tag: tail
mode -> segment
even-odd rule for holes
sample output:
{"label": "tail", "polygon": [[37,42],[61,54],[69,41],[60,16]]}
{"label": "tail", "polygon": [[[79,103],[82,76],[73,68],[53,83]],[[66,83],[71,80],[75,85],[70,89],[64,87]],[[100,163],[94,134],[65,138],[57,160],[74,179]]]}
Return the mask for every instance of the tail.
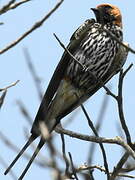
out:
{"label": "tail", "polygon": [[36,149],[28,163],[26,167],[22,173],[18,180],[22,180],[25,175],[30,167],[32,163],[36,157],[42,147],[45,143],[45,139],[42,139],[42,137]]}
{"label": "tail", "polygon": [[6,175],[11,169],[20,157],[28,147],[37,137],[38,136],[34,136],[32,134],[26,143],[18,154],[9,166],[4,173]]}
{"label": "tail", "polygon": [[[18,180],[22,180],[25,175],[33,162],[40,150],[46,142],[45,138],[43,137],[41,137],[40,141],[36,149],[28,163],[26,167],[22,173]],[[57,120],[53,126],[52,127],[50,131],[50,133],[54,130],[57,124],[59,123],[60,119],[57,119]]]}

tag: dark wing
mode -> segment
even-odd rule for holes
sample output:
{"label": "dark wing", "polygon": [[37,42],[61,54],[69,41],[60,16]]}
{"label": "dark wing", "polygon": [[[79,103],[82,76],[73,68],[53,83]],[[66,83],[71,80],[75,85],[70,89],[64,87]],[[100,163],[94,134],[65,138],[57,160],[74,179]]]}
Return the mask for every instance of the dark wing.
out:
{"label": "dark wing", "polygon": [[[60,114],[58,118],[60,119],[64,117],[74,110],[75,109],[81,104],[89,98],[95,93],[105,84],[116,74],[118,73],[125,63],[127,58],[128,52],[128,51],[124,46],[120,46],[120,47],[115,57],[112,65],[106,74],[107,75],[103,77],[100,81],[101,82],[97,82],[97,84],[95,84],[92,88],[87,91],[85,95],[84,95],[77,99],[79,100],[73,104],[67,109]],[[128,44],[127,43],[123,43],[126,44],[128,47]]]}
{"label": "dark wing", "polygon": [[[37,133],[34,131],[38,128],[35,127],[38,127],[39,121],[44,121],[46,115],[48,110],[48,107],[52,99],[57,91],[57,90],[62,79],[67,68],[69,61],[69,59],[71,59],[70,55],[65,51],[51,79],[47,89],[43,98],[36,116],[31,130],[32,135],[33,134]],[[86,35],[93,24],[94,24],[95,20],[93,19],[89,19],[91,20],[86,20],[75,32],[72,36],[70,40],[70,42],[66,49],[68,49],[70,53],[72,53],[77,49],[79,44],[81,41]]]}

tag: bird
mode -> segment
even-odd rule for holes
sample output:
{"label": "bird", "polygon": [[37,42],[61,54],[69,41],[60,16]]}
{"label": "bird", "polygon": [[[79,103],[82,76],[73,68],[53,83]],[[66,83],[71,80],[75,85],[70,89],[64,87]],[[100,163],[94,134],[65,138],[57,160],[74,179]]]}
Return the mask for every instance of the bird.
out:
{"label": "bird", "polygon": [[[9,166],[4,173],[5,175],[9,172],[16,162],[32,142],[39,137],[40,141],[26,167],[22,173],[18,180],[22,180],[36,157],[40,150],[47,141],[47,137],[43,136],[45,128],[49,134],[50,134],[65,116],[70,113],[84,102],[94,94],[116,74],[119,72],[125,63],[127,58],[128,52],[127,48],[122,45],[117,41],[121,41],[124,45],[123,38],[122,16],[119,8],[111,4],[105,3],[99,5],[96,7],[90,9],[94,12],[95,18],[88,19],[75,31],[71,37],[68,45],[62,56],[60,61],[57,66],[52,77],[45,93],[42,100],[38,111],[32,126],[31,133],[29,139]],[[110,33],[117,38],[115,40],[110,34]]]}

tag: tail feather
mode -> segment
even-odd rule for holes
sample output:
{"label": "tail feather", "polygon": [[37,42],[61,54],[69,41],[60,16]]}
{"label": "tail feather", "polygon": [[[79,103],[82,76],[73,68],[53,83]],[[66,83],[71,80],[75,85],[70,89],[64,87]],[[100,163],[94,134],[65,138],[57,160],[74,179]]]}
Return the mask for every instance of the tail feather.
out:
{"label": "tail feather", "polygon": [[30,167],[32,163],[36,157],[42,147],[45,143],[45,140],[41,138],[41,139],[36,149],[28,163],[26,167],[22,173],[18,180],[22,180],[25,175]]}
{"label": "tail feather", "polygon": [[26,143],[21,150],[17,155],[15,158],[9,166],[4,173],[6,175],[11,169],[17,161],[28,147],[37,137],[32,135],[31,135],[27,142]]}

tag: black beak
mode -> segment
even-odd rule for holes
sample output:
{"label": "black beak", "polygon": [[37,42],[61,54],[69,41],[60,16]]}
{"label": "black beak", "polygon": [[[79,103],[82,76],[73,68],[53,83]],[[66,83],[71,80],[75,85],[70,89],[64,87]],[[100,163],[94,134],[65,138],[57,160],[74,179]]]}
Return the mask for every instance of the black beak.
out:
{"label": "black beak", "polygon": [[100,13],[99,9],[95,8],[91,8],[92,11],[94,12],[97,22],[100,21]]}
{"label": "black beak", "polygon": [[95,16],[99,15],[99,10],[96,8],[92,8],[90,9],[94,12]]}

